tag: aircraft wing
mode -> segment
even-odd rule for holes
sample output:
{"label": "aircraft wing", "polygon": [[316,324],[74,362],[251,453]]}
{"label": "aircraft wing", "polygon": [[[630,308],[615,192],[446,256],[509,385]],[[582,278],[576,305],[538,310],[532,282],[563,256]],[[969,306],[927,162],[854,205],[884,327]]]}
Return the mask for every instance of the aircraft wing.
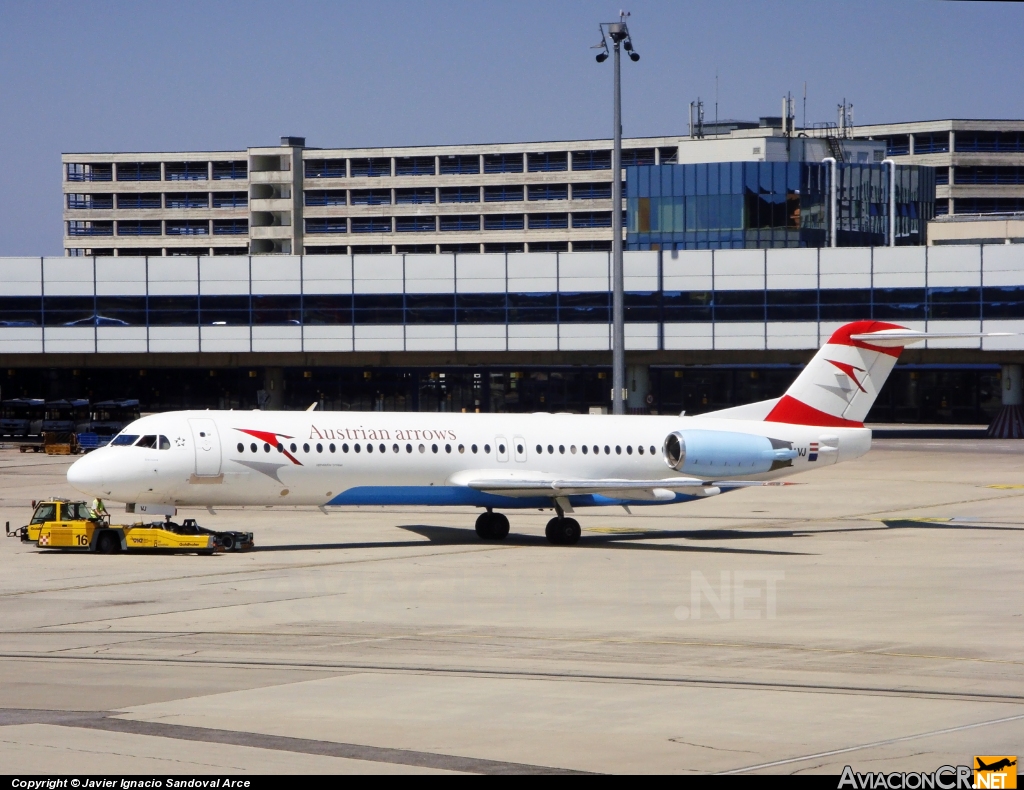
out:
{"label": "aircraft wing", "polygon": [[598,494],[612,498],[642,500],[672,500],[677,492],[687,493],[697,496],[708,496],[718,494],[724,489],[788,485],[793,483],[772,481],[741,481],[737,480],[709,481],[693,478],[676,478],[653,480],[604,479],[553,479],[516,477],[490,479],[482,477],[467,479],[458,483],[483,492],[506,496],[521,497],[544,496],[554,498],[588,494]]}

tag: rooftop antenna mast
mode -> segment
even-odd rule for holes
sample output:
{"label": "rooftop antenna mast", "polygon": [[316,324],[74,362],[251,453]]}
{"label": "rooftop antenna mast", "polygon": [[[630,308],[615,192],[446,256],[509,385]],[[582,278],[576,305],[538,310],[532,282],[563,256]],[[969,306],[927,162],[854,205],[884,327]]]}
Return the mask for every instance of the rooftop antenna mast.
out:
{"label": "rooftop antenna mast", "polygon": [[806,129],[807,127],[806,104],[807,106],[807,83],[808,82],[804,81],[803,92],[803,119],[802,128]]}
{"label": "rooftop antenna mast", "polygon": [[719,98],[719,78],[718,71],[716,68],[715,85],[715,135],[719,135],[719,118],[718,114]]}
{"label": "rooftop antenna mast", "polygon": [[690,102],[689,132],[691,139],[703,139],[704,135],[704,104],[699,96],[696,102]]}

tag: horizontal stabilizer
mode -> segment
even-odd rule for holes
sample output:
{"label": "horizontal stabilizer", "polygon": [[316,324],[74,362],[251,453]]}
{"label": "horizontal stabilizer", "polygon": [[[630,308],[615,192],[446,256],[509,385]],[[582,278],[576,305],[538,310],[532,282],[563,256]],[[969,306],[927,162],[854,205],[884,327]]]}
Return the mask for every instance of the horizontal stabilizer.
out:
{"label": "horizontal stabilizer", "polygon": [[854,334],[850,336],[852,340],[886,348],[901,348],[911,344],[927,340],[980,338],[1013,336],[1017,333],[1001,332],[927,332],[900,328],[898,329],[887,329],[868,333]]}

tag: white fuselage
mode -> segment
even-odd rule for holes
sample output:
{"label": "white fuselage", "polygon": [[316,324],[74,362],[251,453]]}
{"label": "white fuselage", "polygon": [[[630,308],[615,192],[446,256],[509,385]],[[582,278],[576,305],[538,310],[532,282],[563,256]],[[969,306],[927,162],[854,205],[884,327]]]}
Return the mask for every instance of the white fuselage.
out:
{"label": "white fuselage", "polygon": [[[871,432],[863,428],[829,428],[717,417],[355,412],[184,411],[153,415],[134,421],[120,436],[137,436],[148,447],[126,443],[100,448],[74,463],[67,480],[82,493],[124,502],[194,506],[237,505],[348,505],[372,504],[459,505],[506,508],[551,506],[551,497],[497,496],[469,488],[464,482],[473,478],[551,478],[641,480],[672,480],[695,475],[707,480],[772,480],[860,456],[870,448]],[[678,471],[667,464],[664,446],[667,436],[674,431],[721,432],[788,442],[796,453],[789,463],[771,471],[758,471],[727,452],[708,467]],[[587,495],[570,497],[573,507],[610,504],[656,504],[648,499]],[[688,501],[693,495],[677,494],[667,501]]]}

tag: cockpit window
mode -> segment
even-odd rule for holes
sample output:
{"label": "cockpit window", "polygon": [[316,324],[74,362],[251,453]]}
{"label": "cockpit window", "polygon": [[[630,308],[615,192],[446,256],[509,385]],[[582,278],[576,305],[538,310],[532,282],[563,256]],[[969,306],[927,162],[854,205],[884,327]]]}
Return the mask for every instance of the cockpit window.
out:
{"label": "cockpit window", "polygon": [[157,439],[157,435],[144,435],[139,441],[136,445],[137,447],[150,448],[156,448]]}
{"label": "cockpit window", "polygon": [[139,436],[138,435],[120,434],[111,441],[111,446],[129,446],[134,444],[138,440]]}
{"label": "cockpit window", "polygon": [[159,450],[165,450],[170,449],[170,442],[166,436],[160,435],[159,438]]}
{"label": "cockpit window", "polygon": [[43,503],[38,505],[35,512],[32,517],[31,524],[40,524],[48,521],[52,521],[56,520],[56,503]]}

